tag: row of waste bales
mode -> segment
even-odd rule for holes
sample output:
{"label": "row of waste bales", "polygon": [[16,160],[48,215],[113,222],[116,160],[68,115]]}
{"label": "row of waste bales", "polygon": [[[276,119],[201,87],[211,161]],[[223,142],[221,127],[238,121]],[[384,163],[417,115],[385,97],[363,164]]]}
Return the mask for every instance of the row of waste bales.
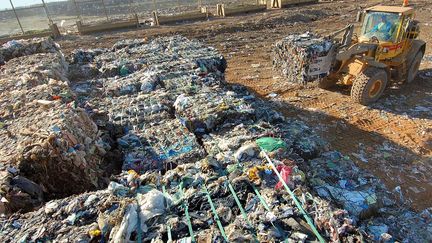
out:
{"label": "row of waste bales", "polygon": [[[113,242],[238,242],[251,241],[266,242],[345,241],[349,242],[406,240],[415,241],[429,240],[428,230],[431,220],[429,212],[425,211],[420,215],[400,207],[379,181],[358,168],[348,157],[329,149],[328,144],[316,135],[312,128],[297,120],[284,117],[269,103],[257,98],[243,87],[226,85],[224,78],[226,63],[218,52],[199,43],[179,36],[145,40],[130,40],[117,43],[113,48],[104,50],[77,50],[65,59],[71,63],[69,71],[83,67],[95,67],[90,77],[72,79],[70,71],[68,84],[73,94],[73,106],[66,102],[65,106],[81,111],[92,121],[87,121],[99,134],[100,144],[107,146],[102,134],[108,134],[117,141],[109,144],[121,154],[122,173],[111,176],[106,189],[76,195],[46,202],[43,206],[28,213],[16,213],[2,220],[0,237],[5,241],[35,242],[40,241]],[[150,81],[159,83],[151,89],[140,89]],[[68,185],[81,186],[64,175]],[[111,64],[116,67],[107,74],[104,70]],[[92,178],[102,178],[91,173]]]}

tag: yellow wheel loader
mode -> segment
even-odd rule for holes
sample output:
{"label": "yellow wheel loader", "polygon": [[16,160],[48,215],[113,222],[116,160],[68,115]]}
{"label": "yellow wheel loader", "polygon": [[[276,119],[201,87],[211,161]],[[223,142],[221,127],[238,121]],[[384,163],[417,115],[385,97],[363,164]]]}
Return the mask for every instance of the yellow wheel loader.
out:
{"label": "yellow wheel loader", "polygon": [[362,23],[360,33],[354,35],[354,25],[349,25],[343,29],[332,34],[331,38],[343,33],[343,36],[340,41],[336,56],[329,75],[319,81],[319,87],[323,88],[327,88],[339,82],[346,85],[352,85],[351,92],[351,96],[354,101],[364,105],[370,104],[378,99],[383,93],[386,87],[389,82],[412,82],[416,77],[426,46],[425,42],[417,39],[419,32],[418,22],[414,18],[414,8],[407,6],[375,6],[366,9],[358,14],[358,21]]}

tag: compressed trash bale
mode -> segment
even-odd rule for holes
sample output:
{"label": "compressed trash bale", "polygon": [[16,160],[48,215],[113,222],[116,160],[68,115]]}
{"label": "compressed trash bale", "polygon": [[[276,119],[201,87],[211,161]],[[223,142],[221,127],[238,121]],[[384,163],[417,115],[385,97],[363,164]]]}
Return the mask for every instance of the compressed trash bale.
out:
{"label": "compressed trash bale", "polygon": [[379,208],[379,199],[377,194],[380,189],[382,190],[379,185],[378,180],[365,173],[360,171],[349,158],[344,158],[339,152],[328,152],[323,154],[320,158],[314,159],[309,162],[311,165],[311,185],[315,187],[319,195],[325,198],[335,200],[344,206],[344,208],[353,215],[357,217],[365,218],[373,216]]}
{"label": "compressed trash bale", "polygon": [[161,238],[160,234],[154,225],[166,224],[162,217],[166,212],[166,205],[169,205],[169,200],[158,190],[142,186],[136,188],[134,183],[139,183],[139,179],[131,174],[125,173],[115,177],[111,183],[124,188],[124,194],[118,194],[112,187],[104,190],[86,193],[48,202],[45,206],[36,211],[25,214],[13,214],[9,220],[0,221],[1,230],[0,239],[5,242],[12,241],[34,242],[43,240],[58,241],[70,241],[72,237],[77,240],[88,242],[92,240],[103,240],[111,242],[124,242],[133,238],[141,232],[144,239]]}
{"label": "compressed trash bale", "polygon": [[292,34],[277,42],[273,48],[273,65],[274,69],[279,71],[282,75],[286,77],[288,82],[305,84],[305,83],[327,76],[330,70],[332,63],[335,59],[335,45],[331,40],[319,37],[311,33],[308,32],[302,35]]}
{"label": "compressed trash bale", "polygon": [[246,87],[239,85],[231,85],[229,90],[227,94],[234,92],[236,97],[240,97],[254,109],[255,116],[257,121],[272,123],[284,123],[285,117],[281,113],[276,110],[274,106],[270,105],[267,101],[255,97],[255,95],[248,91]]}
{"label": "compressed trash bale", "polygon": [[207,47],[196,41],[192,41],[180,36],[174,36],[172,37],[164,37],[158,38],[146,43],[131,47],[119,49],[113,48],[114,51],[104,53],[95,57],[95,62],[97,63],[102,75],[106,77],[110,77],[118,75],[125,76],[150,65],[158,69],[165,69],[166,65],[180,64],[193,66],[195,70],[200,67],[203,72],[214,72],[218,71],[223,73],[226,68],[226,60],[218,53],[216,49]]}
{"label": "compressed trash bale", "polygon": [[42,53],[40,54],[34,54],[13,59],[0,68],[0,86],[2,91],[10,91],[24,88],[29,89],[42,84],[46,84],[51,79],[67,81],[68,64],[65,62],[64,57],[61,53]]}
{"label": "compressed trash bale", "polygon": [[[89,118],[85,111],[79,108],[75,109],[62,104],[58,101],[45,105],[35,101],[27,105],[19,116],[13,119],[4,121],[4,126],[0,131],[1,142],[0,155],[0,163],[16,167],[22,175],[44,187],[48,197],[56,197],[98,188],[105,184],[102,171],[100,167],[105,150],[103,144],[100,139],[97,127]],[[4,197],[8,198],[8,192],[4,192]]]}
{"label": "compressed trash bale", "polygon": [[2,231],[0,237],[4,242],[13,241],[34,242],[42,240],[49,240],[58,241],[74,239],[80,239],[86,241],[90,241],[89,231],[94,227],[98,228],[98,216],[105,213],[114,219],[115,215],[121,215],[122,206],[119,198],[111,195],[109,191],[105,190],[83,194],[49,202],[43,207],[36,211],[21,215],[15,214],[11,216],[10,221],[2,222]]}
{"label": "compressed trash bale", "polygon": [[202,158],[205,153],[201,146],[199,145],[195,136],[183,127],[183,126],[177,119],[173,120],[167,121],[157,126],[153,126],[143,130],[148,138],[149,143],[158,151],[159,157],[172,163],[177,164],[194,162]]}
{"label": "compressed trash bale", "polygon": [[[135,127],[141,129],[149,125],[161,123],[166,120],[174,118],[174,111],[173,104],[170,100],[169,94],[165,92],[153,92],[150,94],[146,94],[140,93],[132,96],[124,97],[120,97],[106,98],[102,100],[91,101],[91,106],[96,107],[99,113],[102,112],[107,114],[108,118],[110,123],[118,125],[125,128],[132,129]],[[99,124],[103,123],[101,120],[101,122],[95,121]]]}
{"label": "compressed trash bale", "polygon": [[254,141],[257,138],[265,134],[272,132],[273,128],[269,124],[263,123],[253,124],[243,123],[236,126],[229,127],[227,130],[222,127],[219,128],[220,130],[204,135],[202,139],[204,147],[208,153],[216,156],[217,157],[221,157],[228,159],[228,161],[234,158],[236,153],[241,146],[243,144]]}
{"label": "compressed trash bale", "polygon": [[111,51],[94,50],[78,51],[67,58],[72,62],[70,76],[75,79],[80,79],[86,77],[103,77],[107,78],[107,89],[114,91],[117,95],[122,94],[136,93],[138,90],[149,92],[155,89],[159,81],[164,88],[172,90],[187,86],[204,84],[205,85],[213,85],[223,83],[223,73],[226,68],[226,61],[215,49],[206,47],[199,43],[194,41],[190,41],[183,37],[176,36],[160,38],[144,44],[119,49],[115,48]]}
{"label": "compressed trash bale", "polygon": [[0,170],[0,182],[1,190],[0,215],[7,215],[15,211],[28,212],[32,210],[37,207],[41,206],[44,200],[43,190],[42,187],[30,180],[22,176],[18,175],[19,171],[12,167],[5,168],[4,164]]}
{"label": "compressed trash bale", "polygon": [[195,136],[187,131],[176,118],[175,120],[167,120],[163,123],[159,125],[144,127],[138,130],[133,130],[118,140],[125,157],[124,158],[123,170],[127,170],[132,169],[140,173],[143,173],[149,170],[161,169],[183,163],[190,163],[199,160],[205,153],[197,142]]}
{"label": "compressed trash bale", "polygon": [[128,39],[124,40],[121,40],[117,42],[113,45],[111,49],[114,51],[125,48],[131,48],[140,46],[146,43],[147,41],[144,39]]}
{"label": "compressed trash bale", "polygon": [[100,55],[108,51],[107,49],[76,49],[71,52],[66,58],[69,64],[84,64],[93,62],[96,56]]}
{"label": "compressed trash bale", "polygon": [[218,126],[224,123],[240,123],[254,118],[254,109],[240,97],[236,97],[234,93],[227,92],[216,87],[203,90],[199,93],[192,96],[182,95],[178,96],[174,105],[176,110],[176,114],[182,119],[184,124],[190,131],[201,135],[209,132],[213,130]]}
{"label": "compressed trash bale", "polygon": [[52,103],[59,101],[65,103],[72,101],[74,95],[69,88],[66,82],[59,81],[55,80],[50,80],[48,84],[43,84],[31,89],[18,89],[7,92],[0,93],[0,115],[3,119],[8,120],[12,120],[16,117],[19,117],[21,113],[26,113],[27,106],[31,105],[34,103],[38,103],[43,106],[48,106]]}
{"label": "compressed trash bale", "polygon": [[0,65],[2,65],[14,58],[39,53],[58,52],[60,49],[59,45],[54,42],[52,38],[32,38],[34,39],[22,40],[12,40],[4,44],[0,48]]}
{"label": "compressed trash bale", "polygon": [[111,96],[119,96],[135,94],[139,92],[149,93],[161,87],[161,84],[157,73],[152,71],[145,70],[141,70],[124,77],[117,77],[104,79],[103,82],[104,88],[106,93]]}
{"label": "compressed trash bale", "polygon": [[76,81],[77,80],[86,79],[96,77],[100,74],[98,67],[94,62],[95,57],[109,50],[105,49],[96,49],[88,50],[78,49],[71,52],[66,58],[66,59],[69,64],[69,70],[68,77],[72,80]]}
{"label": "compressed trash bale", "polygon": [[279,132],[285,141],[289,141],[293,151],[301,157],[306,160],[315,158],[319,156],[323,152],[328,150],[328,143],[322,139],[308,126],[303,122],[296,120],[292,119],[288,119],[283,123],[278,123],[277,128]]}

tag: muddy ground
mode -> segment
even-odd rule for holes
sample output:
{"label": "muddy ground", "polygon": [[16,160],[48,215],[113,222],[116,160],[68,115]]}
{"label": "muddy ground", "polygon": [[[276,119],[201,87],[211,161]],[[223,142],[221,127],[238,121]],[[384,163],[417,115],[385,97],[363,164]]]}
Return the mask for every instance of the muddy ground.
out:
{"label": "muddy ground", "polygon": [[[278,72],[272,69],[271,52],[273,43],[291,33],[298,33],[309,31],[328,34],[343,27],[349,22],[353,22],[359,8],[369,6],[384,2],[373,0],[350,1],[323,3],[304,6],[298,6],[280,10],[270,10],[265,12],[226,18],[213,18],[208,21],[134,30],[101,33],[87,36],[70,35],[58,40],[65,52],[78,48],[110,47],[116,41],[129,38],[152,38],[156,36],[178,34],[191,38],[195,38],[215,47],[224,54],[228,61],[226,77],[229,82],[244,85],[258,95],[279,106],[280,110],[288,116],[296,117],[310,124],[336,149],[351,157],[359,166],[371,172],[383,180],[390,190],[400,186],[403,198],[412,203],[413,208],[419,210],[432,206],[430,199],[432,195],[432,105],[432,77],[427,74],[432,72],[432,49],[428,47],[422,63],[420,73],[414,83],[391,85],[380,100],[369,108],[352,102],[349,97],[350,87],[338,86],[330,90],[319,89],[313,84],[306,86],[291,85],[279,76]],[[421,23],[421,38],[432,45],[432,2],[428,0],[416,0],[411,2],[417,8],[417,18]],[[389,4],[398,4],[400,1],[384,1]]]}

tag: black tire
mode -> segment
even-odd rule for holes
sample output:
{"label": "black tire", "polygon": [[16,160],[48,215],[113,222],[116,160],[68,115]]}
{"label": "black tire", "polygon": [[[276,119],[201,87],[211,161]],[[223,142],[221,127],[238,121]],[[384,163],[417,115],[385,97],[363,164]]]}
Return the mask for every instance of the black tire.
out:
{"label": "black tire", "polygon": [[406,78],[407,83],[412,83],[417,75],[423,56],[423,51],[422,53],[421,51],[417,53],[408,69],[407,76],[407,80]]}
{"label": "black tire", "polygon": [[386,71],[382,69],[371,67],[369,67],[354,80],[353,85],[351,89],[351,96],[352,100],[363,105],[367,105],[372,103],[379,99],[384,91],[386,87],[388,80],[388,76]]}

